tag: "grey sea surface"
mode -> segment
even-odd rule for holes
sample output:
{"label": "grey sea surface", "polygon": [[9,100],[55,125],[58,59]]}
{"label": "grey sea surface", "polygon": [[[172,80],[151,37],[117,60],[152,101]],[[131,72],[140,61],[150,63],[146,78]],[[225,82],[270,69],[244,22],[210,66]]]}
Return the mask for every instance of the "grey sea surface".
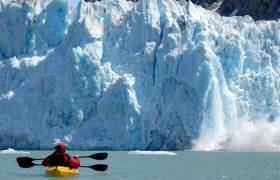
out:
{"label": "grey sea surface", "polygon": [[[0,180],[45,180],[49,179],[78,180],[280,180],[280,153],[234,152],[205,152],[179,151],[172,153],[143,153],[139,152],[117,151],[109,152],[108,158],[104,161],[99,161],[88,158],[81,159],[81,165],[91,165],[101,163],[108,164],[109,168],[104,172],[98,172],[88,168],[79,168],[80,172],[77,176],[64,178],[53,178],[45,175],[45,167],[37,166],[24,169],[17,166],[16,157],[25,156],[35,158],[41,158],[46,156],[53,151],[29,151],[31,154],[0,154]],[[88,155],[96,153],[98,151],[68,151],[72,155]],[[40,164],[41,161],[33,161]]]}

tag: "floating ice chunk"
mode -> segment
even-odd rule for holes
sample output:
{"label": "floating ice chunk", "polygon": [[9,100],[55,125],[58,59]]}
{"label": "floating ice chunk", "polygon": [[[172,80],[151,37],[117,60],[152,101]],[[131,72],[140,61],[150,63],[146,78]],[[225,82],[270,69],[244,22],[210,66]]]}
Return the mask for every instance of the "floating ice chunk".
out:
{"label": "floating ice chunk", "polygon": [[135,150],[137,151],[132,151],[128,152],[128,154],[133,155],[168,155],[173,156],[178,154],[174,152],[164,151],[143,151]]}
{"label": "floating ice chunk", "polygon": [[24,151],[18,151],[11,148],[6,149],[8,150],[2,150],[0,153],[3,154],[32,154],[30,152]]}

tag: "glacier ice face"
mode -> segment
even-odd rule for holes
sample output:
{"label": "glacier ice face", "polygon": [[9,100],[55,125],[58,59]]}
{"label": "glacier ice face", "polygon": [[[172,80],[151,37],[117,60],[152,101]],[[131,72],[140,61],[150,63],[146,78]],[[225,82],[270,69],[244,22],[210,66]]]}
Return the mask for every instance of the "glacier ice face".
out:
{"label": "glacier ice face", "polygon": [[[84,149],[179,149],[193,148],[200,150],[228,149],[233,150],[279,150],[278,136],[280,127],[278,122],[279,110],[279,63],[280,41],[279,22],[273,21],[254,22],[250,17],[239,17],[225,18],[184,1],[164,0],[151,1],[143,0],[136,3],[123,0],[107,0],[93,3],[79,2],[77,9],[71,9],[65,0],[15,2],[0,0],[0,128],[0,148],[10,147],[26,149],[35,148],[52,148],[54,141],[64,140],[71,148]],[[258,146],[251,146],[249,142],[266,133]]]}

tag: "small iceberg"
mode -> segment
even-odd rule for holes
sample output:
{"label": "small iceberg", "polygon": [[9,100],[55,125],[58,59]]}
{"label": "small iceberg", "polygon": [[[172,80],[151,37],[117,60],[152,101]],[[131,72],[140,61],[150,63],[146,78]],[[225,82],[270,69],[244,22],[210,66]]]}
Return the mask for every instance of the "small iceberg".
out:
{"label": "small iceberg", "polygon": [[172,155],[170,156],[178,155],[174,152],[164,151],[143,151],[135,150],[137,151],[132,151],[128,152],[128,154],[133,155]]}
{"label": "small iceberg", "polygon": [[24,151],[18,151],[11,148],[6,149],[8,150],[2,150],[0,153],[1,154],[32,154],[30,152]]}

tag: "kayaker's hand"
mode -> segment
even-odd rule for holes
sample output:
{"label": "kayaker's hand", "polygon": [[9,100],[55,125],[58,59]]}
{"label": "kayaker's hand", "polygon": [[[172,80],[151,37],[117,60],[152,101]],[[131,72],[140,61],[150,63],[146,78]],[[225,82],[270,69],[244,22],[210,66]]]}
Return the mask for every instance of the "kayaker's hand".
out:
{"label": "kayaker's hand", "polygon": [[44,166],[49,166],[50,165],[50,161],[48,156],[47,158],[44,159],[41,164]]}
{"label": "kayaker's hand", "polygon": [[69,162],[69,166],[73,168],[76,168],[80,166],[80,161],[78,157],[76,156],[74,156],[70,158]]}

